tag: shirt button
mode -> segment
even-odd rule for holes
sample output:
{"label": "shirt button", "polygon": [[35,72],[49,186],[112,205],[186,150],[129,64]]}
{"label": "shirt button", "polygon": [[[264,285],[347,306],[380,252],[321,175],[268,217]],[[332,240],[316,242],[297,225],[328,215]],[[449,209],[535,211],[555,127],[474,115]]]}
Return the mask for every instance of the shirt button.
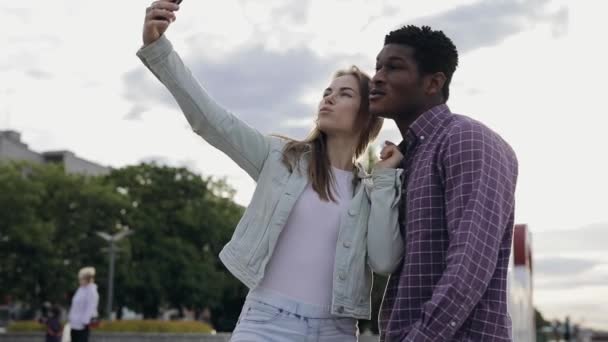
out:
{"label": "shirt button", "polygon": [[456,322],[453,321],[450,323],[451,327],[456,327]]}
{"label": "shirt button", "polygon": [[420,140],[424,140],[425,138],[425,136],[420,136]]}
{"label": "shirt button", "polygon": [[348,213],[350,216],[355,216],[357,214],[355,210],[354,209],[350,209],[349,208]]}
{"label": "shirt button", "polygon": [[347,241],[345,241],[344,240],[343,245],[345,248],[350,248],[351,246],[351,242]]}
{"label": "shirt button", "polygon": [[344,312],[344,308],[343,306],[339,306],[337,309],[338,314],[339,313],[343,313]]}
{"label": "shirt button", "polygon": [[340,273],[339,278],[340,280],[344,280],[346,279],[346,275],[344,273]]}

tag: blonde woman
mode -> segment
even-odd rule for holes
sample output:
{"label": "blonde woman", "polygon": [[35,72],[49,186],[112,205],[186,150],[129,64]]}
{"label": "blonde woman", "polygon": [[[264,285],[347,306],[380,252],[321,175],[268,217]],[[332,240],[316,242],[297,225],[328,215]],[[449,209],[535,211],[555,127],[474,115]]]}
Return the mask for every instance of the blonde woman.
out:
{"label": "blonde woman", "polygon": [[95,268],[91,267],[84,267],[78,272],[79,287],[73,296],[68,317],[70,328],[71,342],[88,342],[90,330],[89,326],[94,318],[98,316],[98,307],[99,297],[96,285],[94,281],[95,273]]}
{"label": "blonde woman", "polygon": [[370,176],[355,162],[381,130],[382,119],[370,115],[368,108],[369,77],[355,67],[337,72],[328,87],[323,91],[316,116],[316,125],[309,136],[302,141],[262,134],[216,103],[200,85],[175,51],[164,33],[174,19],[179,6],[170,0],[161,0],[153,3],[146,11],[143,33],[143,47],[137,52],[142,61],[173,95],[194,131],[209,143],[229,156],[257,182],[253,197],[230,241],[220,253],[220,258],[229,271],[250,289],[237,325],[232,336],[232,341],[357,341],[357,319],[370,319],[370,298],[372,272],[391,273],[401,261],[403,245],[397,222],[401,170],[395,169],[403,157],[395,146],[389,144],[382,152],[382,159]]}

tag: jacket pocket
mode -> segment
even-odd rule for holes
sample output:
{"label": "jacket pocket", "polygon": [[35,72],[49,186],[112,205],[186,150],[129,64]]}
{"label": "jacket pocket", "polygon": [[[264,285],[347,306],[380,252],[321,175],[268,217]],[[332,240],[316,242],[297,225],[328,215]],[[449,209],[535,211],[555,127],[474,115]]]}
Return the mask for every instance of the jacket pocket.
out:
{"label": "jacket pocket", "polygon": [[241,219],[237,225],[233,234],[233,238],[232,239],[237,241],[240,242],[246,234],[249,228],[250,223],[252,220],[251,215],[252,217],[252,214],[245,212]]}
{"label": "jacket pocket", "polygon": [[269,253],[269,242],[268,229],[261,229],[256,232],[259,236],[252,238],[246,246],[251,250],[250,256],[248,264],[247,264],[249,268],[259,274],[264,259],[268,257]]}
{"label": "jacket pocket", "polygon": [[354,262],[358,264],[352,266],[352,271],[353,276],[352,280],[354,284],[352,288],[352,293],[350,294],[353,302],[353,307],[369,310],[369,304],[371,295],[372,279],[372,275],[371,268],[367,264],[365,255],[361,256],[357,256]]}

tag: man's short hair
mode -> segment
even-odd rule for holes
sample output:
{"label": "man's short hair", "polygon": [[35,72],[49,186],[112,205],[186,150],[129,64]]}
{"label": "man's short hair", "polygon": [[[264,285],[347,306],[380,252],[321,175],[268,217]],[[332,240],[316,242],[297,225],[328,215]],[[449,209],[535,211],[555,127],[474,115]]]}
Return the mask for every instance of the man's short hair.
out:
{"label": "man's short hair", "polygon": [[446,77],[446,81],[443,87],[442,92],[445,102],[449,97],[449,87],[452,77],[458,64],[458,53],[456,48],[451,39],[446,36],[442,31],[437,30],[433,30],[428,26],[417,27],[413,25],[409,25],[390,32],[385,38],[385,45],[390,44],[397,44],[413,48],[414,52],[413,58],[417,64],[419,71],[423,74],[429,74],[437,72],[442,72]]}

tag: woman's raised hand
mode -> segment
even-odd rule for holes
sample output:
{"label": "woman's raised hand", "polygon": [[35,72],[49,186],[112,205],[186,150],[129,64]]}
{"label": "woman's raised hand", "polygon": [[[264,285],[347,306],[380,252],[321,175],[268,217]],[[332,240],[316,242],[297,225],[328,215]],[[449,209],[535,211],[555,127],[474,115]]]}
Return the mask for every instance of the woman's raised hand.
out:
{"label": "woman's raised hand", "polygon": [[156,0],[146,10],[146,12],[143,29],[143,44],[145,46],[159,39],[164,33],[172,22],[176,20],[175,12],[179,10],[179,5],[175,3],[175,0]]}

